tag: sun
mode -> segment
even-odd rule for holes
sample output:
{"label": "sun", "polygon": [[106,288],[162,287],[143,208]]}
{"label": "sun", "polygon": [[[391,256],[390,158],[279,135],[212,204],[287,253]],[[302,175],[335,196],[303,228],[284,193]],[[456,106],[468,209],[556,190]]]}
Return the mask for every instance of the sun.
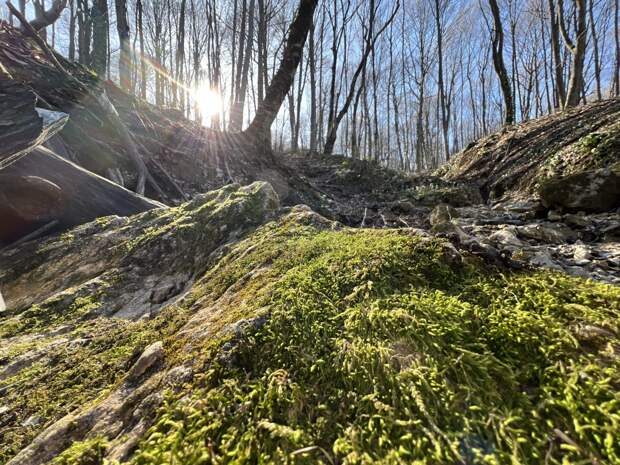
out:
{"label": "sun", "polygon": [[205,85],[197,88],[194,92],[194,97],[204,122],[205,121],[216,115],[220,112],[222,105],[222,98],[218,92]]}

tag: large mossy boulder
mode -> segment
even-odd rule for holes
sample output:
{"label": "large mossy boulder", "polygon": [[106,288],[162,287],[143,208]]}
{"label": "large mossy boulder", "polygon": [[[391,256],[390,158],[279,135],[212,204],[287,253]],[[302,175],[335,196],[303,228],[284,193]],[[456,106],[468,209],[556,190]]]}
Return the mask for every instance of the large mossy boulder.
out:
{"label": "large mossy boulder", "polygon": [[605,212],[620,207],[620,162],[608,168],[581,172],[562,177],[553,178],[541,184],[540,194],[543,205],[549,208],[560,209],[566,211]]}
{"label": "large mossy boulder", "polygon": [[[617,288],[546,271],[512,272],[492,266],[416,229],[352,229],[328,220],[303,206],[279,210],[273,190],[263,183],[244,188],[232,185],[172,210],[156,210],[126,219],[101,220],[42,242],[22,245],[20,257],[3,255],[0,282],[6,285],[9,310],[0,316],[0,423],[0,462],[12,465],[103,463],[139,465],[237,463],[343,464],[554,463],[620,463],[617,393],[620,382],[620,292]],[[183,272],[190,274],[182,288],[169,281]]]}

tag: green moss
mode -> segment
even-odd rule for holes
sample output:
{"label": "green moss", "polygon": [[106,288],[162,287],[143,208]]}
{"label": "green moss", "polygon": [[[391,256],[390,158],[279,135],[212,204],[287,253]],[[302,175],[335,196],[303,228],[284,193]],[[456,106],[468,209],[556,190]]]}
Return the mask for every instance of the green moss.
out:
{"label": "green moss", "polygon": [[75,443],[69,448],[51,462],[51,465],[104,465],[104,456],[108,446],[108,442],[104,438],[99,437],[80,442]]}
{"label": "green moss", "polygon": [[617,149],[620,145],[620,123],[612,126],[605,131],[601,132],[593,132],[582,138],[577,143],[583,153],[586,153],[590,158],[591,165],[596,166],[605,166],[615,152],[615,148]]}
{"label": "green moss", "polygon": [[[4,388],[2,404],[10,406],[13,417],[10,427],[4,429],[0,438],[0,463],[4,463],[30,442],[44,428],[68,413],[84,407],[107,393],[121,380],[132,364],[148,345],[158,340],[163,340],[166,347],[172,346],[170,338],[187,319],[187,311],[173,306],[166,309],[153,320],[133,322],[125,320],[101,317],[81,323],[68,336],[71,343],[63,339],[48,340],[44,356],[9,378],[0,381],[0,389]],[[38,417],[42,420],[37,426],[24,426],[25,420],[31,416]]]}
{"label": "green moss", "polygon": [[99,301],[101,294],[109,285],[103,282],[96,293],[82,297],[77,297],[78,289],[70,289],[47,300],[41,305],[33,305],[24,311],[10,318],[6,319],[0,323],[0,337],[9,337],[27,334],[37,331],[52,329],[54,325],[71,323],[83,316],[95,311],[101,305]]}
{"label": "green moss", "polygon": [[[230,252],[202,282],[196,298],[211,301],[234,288],[232,308],[243,302],[245,316],[267,306],[271,315],[266,325],[236,342],[225,363],[217,362],[218,347],[213,346],[204,354],[205,372],[191,392],[169,397],[156,423],[133,459],[132,464],[289,463],[491,463],[620,463],[620,447],[615,439],[620,436],[620,363],[615,355],[619,348],[617,339],[599,334],[619,334],[620,289],[546,272],[502,275],[492,269],[452,264],[444,259],[442,244],[393,231],[318,231],[311,224],[296,226],[285,221],[265,227]],[[604,329],[592,337],[582,335],[587,327]]]}

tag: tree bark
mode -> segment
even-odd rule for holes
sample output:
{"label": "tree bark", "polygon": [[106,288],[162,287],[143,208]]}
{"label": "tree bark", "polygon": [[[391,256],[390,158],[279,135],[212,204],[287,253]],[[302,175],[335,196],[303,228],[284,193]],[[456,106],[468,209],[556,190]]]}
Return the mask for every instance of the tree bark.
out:
{"label": "tree bark", "polygon": [[[53,24],[57,20],[67,4],[67,0],[54,0],[49,10],[45,10],[41,4],[35,2],[35,11],[36,17],[29,23],[36,31],[40,31]],[[22,6],[20,0],[20,9]],[[25,15],[25,12],[21,13]]]}
{"label": "tree bark", "polygon": [[556,109],[563,107],[566,100],[566,90],[564,81],[563,64],[560,47],[560,35],[559,28],[554,0],[548,0],[550,19],[550,30],[553,61],[553,67],[555,75],[555,100],[554,104]]}
{"label": "tree bark", "polygon": [[131,89],[131,61],[130,38],[130,30],[127,13],[127,0],[115,0],[115,4],[117,21],[117,28],[120,46],[119,63],[119,73],[120,87],[128,91]]}
{"label": "tree bark", "polygon": [[259,141],[270,141],[270,128],[284,100],[292,85],[296,71],[302,56],[304,45],[313,21],[313,15],[319,0],[300,0],[296,15],[290,27],[281,62],[279,67],[272,81],[267,89],[264,101],[258,106],[256,115],[245,132],[258,138]]}
{"label": "tree bark", "polygon": [[102,79],[105,79],[105,74],[107,69],[108,47],[108,36],[109,30],[108,7],[107,0],[96,0],[91,10],[91,15],[93,23],[93,50],[91,56],[91,64],[93,68]]}
{"label": "tree bark", "polygon": [[571,53],[573,57],[567,94],[564,106],[566,108],[577,106],[579,104],[584,86],[583,72],[587,39],[586,10],[585,0],[575,0],[577,22],[576,27],[576,37],[574,42],[569,36],[564,18],[564,4],[563,0],[558,0],[558,22],[562,36],[566,46]]}
{"label": "tree bark", "polygon": [[503,58],[503,43],[504,39],[503,30],[499,7],[496,0],[489,0],[489,3],[494,22],[492,43],[493,47],[492,51],[494,67],[500,81],[505,107],[504,125],[511,125],[515,123],[514,105],[512,91]]}

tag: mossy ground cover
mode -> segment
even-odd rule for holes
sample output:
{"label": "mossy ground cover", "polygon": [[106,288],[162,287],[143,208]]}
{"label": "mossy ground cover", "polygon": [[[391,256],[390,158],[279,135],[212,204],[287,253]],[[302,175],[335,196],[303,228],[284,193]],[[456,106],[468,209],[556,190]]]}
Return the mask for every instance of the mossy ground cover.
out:
{"label": "mossy ground cover", "polygon": [[[268,323],[237,341],[225,364],[217,354],[219,345],[212,345],[203,353],[205,370],[188,393],[170,395],[154,426],[130,462],[134,464],[306,463],[345,464],[396,463],[539,464],[620,463],[620,366],[618,345],[620,289],[548,272],[505,274],[475,262],[456,263],[445,258],[443,244],[401,231],[371,230],[320,230],[309,224],[287,223],[286,219],[262,228],[228,254],[201,282],[203,295],[213,300],[237,284],[235,309],[248,316],[259,309],[269,308]],[[238,282],[252,270],[268,267],[265,272]]]}
{"label": "mossy ground cover", "polygon": [[[181,308],[171,307],[152,320],[133,322],[119,319],[97,318],[83,322],[64,335],[52,337],[37,337],[34,342],[45,355],[26,368],[0,382],[0,387],[3,391],[0,404],[10,407],[10,422],[4,424],[0,433],[0,463],[4,463],[31,442],[33,438],[47,426],[72,411],[82,408],[109,392],[122,378],[147,345],[157,340],[164,340],[173,334],[185,320],[186,315]],[[33,342],[23,342],[13,348],[8,355],[12,358],[33,349]]]}

